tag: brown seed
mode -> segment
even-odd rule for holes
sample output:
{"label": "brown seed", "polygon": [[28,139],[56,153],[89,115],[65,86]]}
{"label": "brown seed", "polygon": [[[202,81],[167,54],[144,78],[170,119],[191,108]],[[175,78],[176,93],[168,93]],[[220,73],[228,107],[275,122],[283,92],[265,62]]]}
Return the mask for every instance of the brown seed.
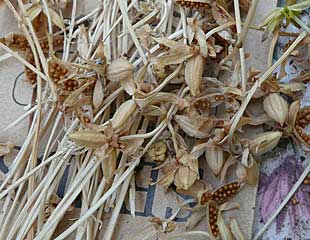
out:
{"label": "brown seed", "polygon": [[292,199],[292,204],[295,205],[296,205],[300,202],[295,198]]}

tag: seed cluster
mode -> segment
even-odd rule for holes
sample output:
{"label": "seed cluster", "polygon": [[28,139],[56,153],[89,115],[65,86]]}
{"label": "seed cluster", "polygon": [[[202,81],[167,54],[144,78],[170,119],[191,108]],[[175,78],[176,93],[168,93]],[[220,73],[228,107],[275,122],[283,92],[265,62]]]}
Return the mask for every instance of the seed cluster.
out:
{"label": "seed cluster", "polygon": [[209,110],[211,106],[210,102],[206,99],[201,99],[199,100],[194,103],[194,107],[198,109],[205,110]]}
{"label": "seed cluster", "polygon": [[70,80],[63,81],[66,75],[68,74],[69,70],[59,64],[54,62],[54,63],[49,64],[49,72],[50,76],[56,85],[58,85],[63,89],[61,90],[69,91],[73,91],[77,89],[79,84],[78,83],[76,80],[68,79]]}
{"label": "seed cluster", "polygon": [[297,131],[299,135],[306,143],[310,144],[310,134],[307,134],[304,130],[304,129],[310,122],[310,108],[304,108],[299,111],[296,117],[295,128]]}
{"label": "seed cluster", "polygon": [[197,8],[195,9],[203,7],[209,8],[210,7],[208,3],[202,2],[191,0],[176,0],[176,3],[184,7],[193,8]]}
{"label": "seed cluster", "polygon": [[240,184],[238,182],[234,182],[229,184],[228,184],[221,187],[215,191],[212,195],[212,199],[218,203],[219,204],[221,204],[227,201],[231,198],[234,197],[240,188]]}
{"label": "seed cluster", "polygon": [[22,35],[18,34],[13,34],[12,36],[12,40],[11,44],[16,47],[22,49],[20,50],[27,51],[25,50],[30,47],[29,46],[27,39]]}
{"label": "seed cluster", "polygon": [[210,203],[209,208],[209,222],[212,234],[216,237],[218,236],[219,232],[218,226],[217,224],[217,220],[219,211],[215,203],[211,202],[213,203]]}

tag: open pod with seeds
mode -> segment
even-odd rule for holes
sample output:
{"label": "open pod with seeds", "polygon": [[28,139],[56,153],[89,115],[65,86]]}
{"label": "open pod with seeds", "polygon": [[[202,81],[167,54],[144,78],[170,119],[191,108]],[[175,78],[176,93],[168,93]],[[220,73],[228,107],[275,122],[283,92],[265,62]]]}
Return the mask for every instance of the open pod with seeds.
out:
{"label": "open pod with seeds", "polygon": [[296,101],[292,105],[290,109],[290,120],[289,118],[290,123],[293,128],[293,133],[296,139],[301,143],[308,148],[310,148],[310,133],[309,133],[307,128],[309,123],[310,123],[310,107],[307,106],[300,109],[300,103]]}
{"label": "open pod with seeds", "polygon": [[73,91],[79,88],[79,82],[73,78],[74,75],[72,67],[70,65],[63,62],[59,59],[55,57],[51,57],[48,62],[49,72],[50,77],[57,86],[64,91]]}

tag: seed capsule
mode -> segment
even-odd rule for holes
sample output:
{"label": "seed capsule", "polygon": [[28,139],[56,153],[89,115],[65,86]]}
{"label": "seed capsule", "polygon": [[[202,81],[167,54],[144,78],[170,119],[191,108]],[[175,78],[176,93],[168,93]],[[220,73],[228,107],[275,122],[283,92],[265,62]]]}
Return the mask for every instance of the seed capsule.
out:
{"label": "seed capsule", "polygon": [[198,95],[200,91],[200,87],[202,79],[202,77],[204,69],[204,59],[202,56],[198,55],[191,57],[186,64],[185,69],[185,80],[190,89],[190,91],[193,96],[197,96]]}
{"label": "seed capsule", "polygon": [[209,146],[211,147],[207,147],[205,153],[205,157],[208,164],[208,165],[214,174],[217,175],[219,174],[223,166],[224,162],[224,151],[220,148],[216,146]]}
{"label": "seed capsule", "polygon": [[263,106],[265,111],[268,115],[271,118],[277,122],[281,124],[282,127],[287,118],[288,114],[288,104],[286,100],[283,97],[276,93],[270,93],[265,99],[263,103]]}
{"label": "seed capsule", "polygon": [[123,58],[119,58],[119,59],[112,61],[110,65],[107,68],[107,78],[111,81],[115,82],[119,82],[123,80],[127,80],[128,78],[132,76],[133,72],[133,65]]}

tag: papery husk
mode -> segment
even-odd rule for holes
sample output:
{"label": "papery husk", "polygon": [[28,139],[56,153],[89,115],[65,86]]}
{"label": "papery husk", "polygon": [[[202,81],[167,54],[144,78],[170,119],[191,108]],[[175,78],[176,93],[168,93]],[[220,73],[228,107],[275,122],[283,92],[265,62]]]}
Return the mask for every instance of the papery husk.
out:
{"label": "papery husk", "polygon": [[187,134],[192,137],[198,138],[201,139],[205,138],[209,136],[208,132],[203,132],[198,129],[193,123],[192,121],[188,116],[184,115],[176,115],[174,118],[175,120],[179,125],[182,130]]}
{"label": "papery husk", "polygon": [[182,166],[184,165],[180,166],[175,175],[174,179],[174,183],[177,187],[178,188],[182,189],[187,190],[193,185],[196,180],[198,176],[198,174],[189,167],[187,166]]}
{"label": "papery husk", "polygon": [[159,141],[155,143],[149,148],[148,152],[148,155],[152,160],[160,162],[164,161],[166,158],[166,153],[168,149],[166,143],[163,141]]}
{"label": "papery husk", "polygon": [[255,161],[254,161],[251,167],[247,168],[246,169],[246,177],[244,178],[245,182],[246,182],[250,185],[254,186],[257,185],[259,178],[259,166],[257,162]]}
{"label": "papery husk", "polygon": [[231,232],[233,235],[235,240],[243,240],[245,239],[241,231],[237,221],[235,218],[234,218],[230,220],[230,228]]}
{"label": "papery husk", "polygon": [[220,176],[220,183],[222,184],[224,182],[226,174],[229,168],[233,165],[239,162],[237,160],[234,156],[230,155],[225,162],[222,168],[222,170]]}
{"label": "papery husk", "polygon": [[152,63],[156,64],[160,64],[164,66],[174,64],[178,64],[182,63],[186,60],[193,56],[196,50],[195,48],[190,47],[186,45],[181,42],[178,42],[168,53],[158,57],[152,59]]}
{"label": "papery husk", "polygon": [[288,82],[290,83],[285,83],[279,84],[280,90],[279,90],[280,92],[289,96],[293,97],[296,92],[300,92],[305,90],[305,85],[303,83],[297,82]]}
{"label": "papery husk", "polygon": [[164,92],[160,92],[155,94],[154,94],[145,98],[140,99],[138,98],[135,99],[138,106],[142,109],[147,106],[150,105],[155,105],[168,102],[171,103],[177,103],[178,99],[178,98],[176,95],[176,94]]}
{"label": "papery husk", "polygon": [[250,151],[253,155],[261,155],[271,150],[276,147],[282,135],[282,132],[278,131],[267,131],[256,136],[255,139],[249,141],[249,145]]}
{"label": "papery husk", "polygon": [[295,127],[295,123],[298,112],[300,109],[300,101],[298,100],[296,101],[294,101],[291,105],[289,109],[288,117],[287,122],[288,126],[293,129]]}
{"label": "papery husk", "polygon": [[160,179],[155,183],[153,184],[158,184],[164,187],[165,190],[167,190],[173,182],[175,177],[175,172],[178,170],[176,169],[174,170],[173,170],[169,172]]}
{"label": "papery husk", "polygon": [[201,82],[204,69],[204,62],[205,62],[203,57],[199,55],[198,55],[191,57],[186,64],[185,69],[185,80],[190,89],[191,94],[195,97],[195,96],[199,95]]}
{"label": "papery husk", "polygon": [[222,216],[221,212],[220,211],[217,219],[217,223],[219,230],[220,235],[223,240],[233,240],[233,237],[229,227],[228,226],[225,222]]}
{"label": "papery husk", "polygon": [[133,114],[135,111],[137,107],[137,105],[135,101],[133,100],[127,100],[126,102],[122,103],[118,109],[116,111],[111,121],[112,121],[112,125],[114,129],[117,129],[123,126]]}
{"label": "papery husk", "polygon": [[224,158],[224,152],[220,147],[214,146],[210,146],[206,148],[205,153],[205,158],[208,164],[208,165],[212,171],[216,176],[219,174],[224,164],[225,159]]}
{"label": "papery husk", "polygon": [[237,166],[236,170],[236,174],[239,180],[240,179],[242,181],[244,181],[245,177],[246,179],[247,173],[246,167],[245,167],[241,164],[239,163]]}
{"label": "papery husk", "polygon": [[79,130],[79,131],[69,134],[69,139],[76,143],[78,145],[83,147],[92,148],[98,148],[102,146],[107,143],[107,139],[105,135],[96,131],[92,130]]}
{"label": "papery husk", "polygon": [[133,67],[131,63],[129,63],[129,61],[123,58],[119,58],[111,62],[111,64],[109,64],[106,71],[107,77],[110,81],[117,82],[123,81],[124,80],[128,80],[128,78],[132,77],[133,73]]}
{"label": "papery husk", "polygon": [[283,97],[276,93],[271,93],[265,98],[263,103],[264,107],[264,109],[269,116],[271,118],[277,122],[280,123],[281,127],[283,125],[287,118],[288,112],[288,104],[286,100]]}
{"label": "papery husk", "polygon": [[0,143],[0,157],[4,156],[10,153],[13,149],[15,145],[13,143],[9,142],[5,143]]}
{"label": "papery husk", "polygon": [[129,156],[137,152],[138,149],[141,148],[142,144],[144,143],[144,139],[142,138],[140,139],[133,139],[125,141],[119,141],[119,144],[123,147],[120,149],[122,152],[122,153]]}
{"label": "papery husk", "polygon": [[95,108],[99,108],[103,101],[104,97],[104,93],[103,86],[101,80],[102,79],[97,79],[94,89],[93,96],[93,103],[95,107]]}
{"label": "papery husk", "polygon": [[117,163],[117,153],[116,149],[112,148],[108,148],[105,152],[105,156],[106,155],[109,157],[103,160],[103,174],[109,184],[112,180],[116,169]]}

